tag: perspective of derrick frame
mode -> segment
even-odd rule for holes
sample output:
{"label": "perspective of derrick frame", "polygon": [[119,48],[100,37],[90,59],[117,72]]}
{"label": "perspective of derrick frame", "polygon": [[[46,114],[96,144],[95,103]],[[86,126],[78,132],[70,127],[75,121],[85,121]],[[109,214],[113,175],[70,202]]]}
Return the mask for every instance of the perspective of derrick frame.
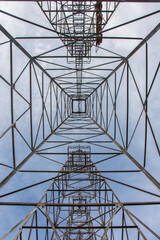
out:
{"label": "perspective of derrick frame", "polygon": [[[160,30],[160,23],[144,38],[138,37],[120,37],[104,36],[105,27],[118,7],[119,2],[101,1],[36,1],[40,8],[51,24],[51,29],[3,11],[2,14],[6,15],[58,34],[50,39],[60,38],[64,45],[67,50],[67,55],[52,55],[58,47],[42,53],[35,57],[31,56],[23,46],[17,40],[32,39],[37,37],[19,37],[15,38],[1,25],[1,32],[8,40],[0,44],[9,46],[10,56],[10,83],[5,77],[1,76],[1,80],[5,82],[10,88],[11,110],[11,125],[1,133],[1,140],[10,132],[12,141],[12,154],[13,162],[12,166],[5,164],[1,161],[1,166],[13,169],[0,183],[1,189],[18,173],[59,173],[55,177],[5,193],[1,194],[0,198],[5,198],[10,195],[38,186],[46,182],[52,181],[46,192],[38,202],[9,202],[5,199],[0,205],[11,206],[34,206],[33,210],[0,239],[6,239],[16,230],[15,239],[63,239],[67,240],[72,239],[148,239],[146,230],[156,239],[160,239],[160,236],[132,212],[126,206],[159,205],[160,201],[132,202],[121,202],[107,181],[113,182],[145,194],[159,198],[158,194],[133,185],[106,177],[105,173],[124,173],[143,174],[156,188],[160,189],[160,183],[146,170],[148,129],[149,129],[158,153],[160,153],[158,140],[154,131],[154,127],[150,119],[148,108],[150,94],[159,72],[160,62],[155,68],[155,73],[149,86],[148,73],[149,63],[148,42]],[[67,156],[67,160],[63,165],[60,171],[52,170],[32,170],[23,169],[24,164],[35,155],[53,161],[52,157],[58,155]],[[141,96],[141,90],[137,83],[129,61],[143,46],[145,50],[145,87],[145,96]],[[125,57],[100,46],[105,39],[126,39],[139,42],[133,50]],[[142,108],[135,127],[129,137],[130,125],[129,121],[130,97],[130,81],[134,82],[138,94],[141,101]],[[143,160],[142,164],[129,152],[129,148],[139,124],[142,115],[144,115],[144,141]],[[124,155],[135,165],[136,169],[123,170],[121,169],[100,171],[95,165]],[[118,96],[122,81],[126,81],[126,101],[125,132],[121,127],[121,123],[118,116]],[[39,121],[37,130],[34,129],[33,116],[34,112],[33,87],[33,81],[37,82],[42,105],[42,111]],[[21,51],[28,61],[18,76],[14,78],[14,46]],[[16,154],[16,133],[17,132],[31,151],[18,165]],[[29,72],[29,101],[15,86],[27,68]],[[15,107],[14,91],[28,103],[28,108],[15,119]],[[26,138],[23,130],[19,130],[18,122],[29,112],[30,121],[28,126],[30,139]],[[156,11],[116,26],[112,26],[112,29],[121,27],[159,14],[160,11]],[[90,67],[84,67],[94,59],[105,59],[106,62]],[[65,66],[52,61],[56,58],[66,58],[69,65]],[[65,74],[61,73],[55,78],[48,71],[69,71]],[[108,77],[94,73],[93,70],[109,71]],[[60,147],[65,148],[68,144],[68,151],[52,152],[53,148]],[[91,152],[91,146],[99,146],[106,151]],[[54,135],[63,136],[68,139],[63,141],[53,140]],[[99,50],[104,50],[107,54],[102,56],[98,55]],[[44,62],[53,68],[45,68],[40,64]],[[97,50],[94,57],[91,51],[94,46]],[[119,82],[117,78],[119,69],[122,69]],[[99,160],[100,155],[109,155],[103,159]],[[94,155],[98,158],[97,162],[91,160]],[[103,141],[98,139],[100,135],[105,135]],[[110,87],[110,78],[113,82],[114,88]],[[42,131],[41,141],[37,140]],[[47,135],[46,126],[50,127]],[[113,65],[112,69],[104,67]],[[47,91],[43,90],[46,83]],[[43,74],[40,78],[38,71]],[[55,102],[55,113],[54,109],[53,98]],[[111,114],[109,108],[112,104]]]}

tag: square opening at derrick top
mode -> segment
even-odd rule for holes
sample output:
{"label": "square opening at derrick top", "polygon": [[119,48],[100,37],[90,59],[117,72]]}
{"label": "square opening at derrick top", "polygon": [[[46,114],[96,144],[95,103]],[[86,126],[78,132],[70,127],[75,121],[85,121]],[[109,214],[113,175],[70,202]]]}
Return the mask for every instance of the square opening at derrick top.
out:
{"label": "square opening at derrick top", "polygon": [[83,99],[73,99],[72,102],[72,113],[80,113],[78,114],[82,113],[86,113],[86,101]]}

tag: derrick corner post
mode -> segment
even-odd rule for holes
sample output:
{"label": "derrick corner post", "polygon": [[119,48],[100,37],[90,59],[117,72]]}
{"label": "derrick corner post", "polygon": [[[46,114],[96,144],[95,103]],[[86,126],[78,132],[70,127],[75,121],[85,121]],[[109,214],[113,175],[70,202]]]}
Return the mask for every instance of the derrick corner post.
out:
{"label": "derrick corner post", "polygon": [[[0,134],[2,146],[0,163],[2,176],[0,202],[2,221],[1,239],[66,239],[111,239],[131,239],[160,239],[159,223],[159,192],[160,184],[157,179],[157,174],[159,155],[158,114],[154,106],[159,107],[154,98],[159,99],[159,70],[160,66],[158,44],[160,24],[158,20],[160,11],[157,3],[148,6],[141,1],[143,11],[136,11],[136,4],[129,5],[129,1],[97,1],[27,1],[24,6],[21,2],[21,10],[32,6],[36,19],[24,12],[24,18],[17,8],[8,12],[7,5],[2,5],[2,22],[1,31],[3,36],[0,45],[3,57],[1,79],[3,106],[5,102],[6,109],[2,113],[2,130]],[[15,28],[11,29],[7,22],[12,20],[13,26],[24,26],[25,31],[20,34]],[[35,30],[39,31],[39,35],[35,34]],[[9,226],[6,218],[10,219]],[[115,19],[121,19],[120,23]],[[128,16],[124,15],[127,10]]]}

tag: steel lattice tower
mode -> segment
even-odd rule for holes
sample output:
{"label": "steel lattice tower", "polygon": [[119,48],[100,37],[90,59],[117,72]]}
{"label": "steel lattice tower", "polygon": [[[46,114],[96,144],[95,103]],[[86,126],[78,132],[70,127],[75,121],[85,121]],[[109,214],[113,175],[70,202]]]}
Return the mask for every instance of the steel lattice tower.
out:
{"label": "steel lattice tower", "polygon": [[133,0],[119,1],[98,0],[94,1],[34,1],[30,0],[20,1],[0,1],[1,12],[0,39],[1,72],[0,79],[1,83],[0,94],[1,111],[0,152],[1,189],[0,198],[0,239],[35,240],[99,240],[123,240],[160,239],[160,185],[159,181],[160,127],[160,8],[160,1],[137,1]]}

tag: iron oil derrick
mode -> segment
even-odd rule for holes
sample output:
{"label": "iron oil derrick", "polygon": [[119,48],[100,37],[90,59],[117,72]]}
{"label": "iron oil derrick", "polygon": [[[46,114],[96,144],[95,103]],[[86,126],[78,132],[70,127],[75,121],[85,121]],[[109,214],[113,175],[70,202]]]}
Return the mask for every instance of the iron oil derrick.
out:
{"label": "iron oil derrick", "polygon": [[[82,83],[82,73],[85,63],[90,63],[91,59],[91,49],[94,45],[99,46],[102,41],[102,33],[100,33],[103,29],[107,23],[109,19],[115,10],[118,4],[117,2],[111,3],[106,2],[105,7],[105,14],[102,14],[102,1],[98,1],[94,2],[90,1],[57,1],[55,2],[50,2],[46,3],[44,2],[40,2],[39,5],[44,13],[47,17],[52,26],[57,32],[60,38],[66,47],[67,49],[67,62],[75,65],[76,75],[76,82],[77,90],[76,94],[72,94],[73,98],[78,99],[83,99],[85,96],[81,90]],[[80,100],[78,106],[80,112],[82,107]]]}
{"label": "iron oil derrick", "polygon": [[0,217],[0,239],[57,240],[81,239],[123,240],[160,239],[159,225],[160,185],[158,181],[159,173],[159,101],[159,71],[160,67],[159,58],[159,28],[160,4],[152,1],[122,1],[36,1],[27,1],[15,3],[0,2],[2,7],[1,14],[2,18],[0,47],[2,51],[1,72],[1,105],[0,162],[1,170]]}
{"label": "iron oil derrick", "polygon": [[[136,237],[138,239],[147,239],[139,227],[141,221],[134,216],[120,201],[111,188],[104,177],[98,171],[91,160],[90,151],[90,147],[82,146],[84,147],[79,146],[73,147],[74,146],[68,148],[68,159],[59,173],[55,178],[41,199],[36,205],[34,209],[21,221],[6,234],[2,239],[4,239],[21,224],[21,227],[15,237],[15,239],[32,239],[37,238],[46,239],[44,238],[53,239],[63,239],[67,240],[72,239],[107,239],[115,237],[118,239],[120,232],[124,239],[131,239]],[[152,232],[155,237],[159,236]],[[135,219],[139,221],[138,226]]]}

